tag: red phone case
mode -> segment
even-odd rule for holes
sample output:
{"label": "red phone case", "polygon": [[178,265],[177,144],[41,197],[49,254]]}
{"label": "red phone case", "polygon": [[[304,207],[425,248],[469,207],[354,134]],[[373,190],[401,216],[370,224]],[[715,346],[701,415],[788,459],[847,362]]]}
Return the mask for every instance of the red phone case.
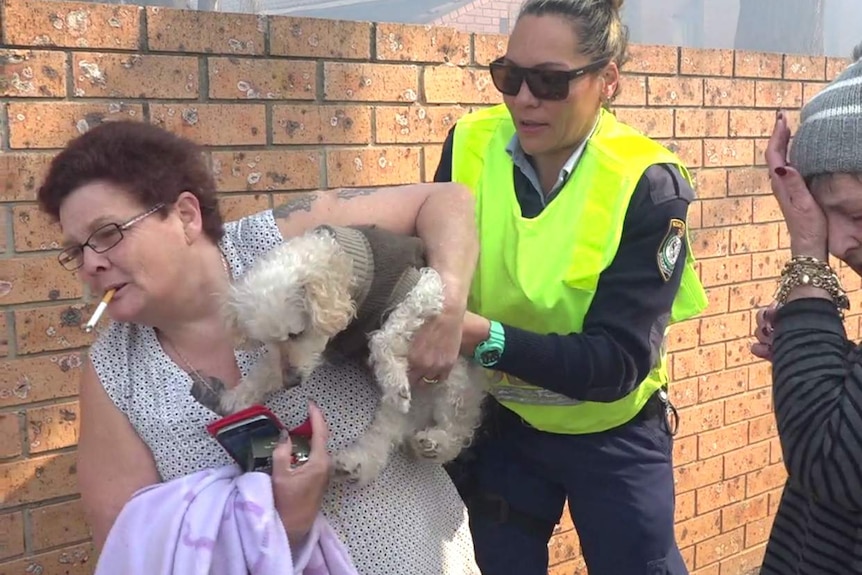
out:
{"label": "red phone case", "polygon": [[[257,415],[263,415],[269,418],[277,425],[279,429],[285,429],[284,425],[274,413],[267,406],[256,404],[233,414],[229,415],[210,423],[206,427],[207,431],[211,436],[216,437],[217,432],[224,427],[237,422],[245,420]],[[306,437],[311,437],[312,433],[312,428],[310,419],[306,419],[306,421],[293,429],[288,430],[288,434]]]}

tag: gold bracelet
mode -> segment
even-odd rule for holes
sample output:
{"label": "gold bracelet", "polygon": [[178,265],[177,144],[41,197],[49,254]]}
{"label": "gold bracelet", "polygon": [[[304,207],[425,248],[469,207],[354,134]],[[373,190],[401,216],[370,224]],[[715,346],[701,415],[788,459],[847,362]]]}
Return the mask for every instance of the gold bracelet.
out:
{"label": "gold bracelet", "polygon": [[809,286],[825,290],[843,316],[843,311],[850,308],[849,298],[840,283],[838,276],[828,263],[810,256],[795,256],[786,263],[781,273],[781,278],[774,298],[779,304],[783,305],[794,288],[801,286]]}

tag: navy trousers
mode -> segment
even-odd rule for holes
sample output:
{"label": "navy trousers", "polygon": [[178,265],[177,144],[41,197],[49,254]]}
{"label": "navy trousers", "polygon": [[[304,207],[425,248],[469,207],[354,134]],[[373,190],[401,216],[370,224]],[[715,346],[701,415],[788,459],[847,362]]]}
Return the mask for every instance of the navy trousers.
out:
{"label": "navy trousers", "polygon": [[512,412],[498,405],[492,408],[484,435],[468,453],[449,467],[450,474],[467,503],[477,562],[483,575],[547,575],[549,558],[548,542],[567,499],[590,575],[688,575],[676,542],[674,531],[674,488],[672,458],[672,437],[663,405],[656,395],[639,415],[623,426],[603,433],[573,436],[544,433],[531,428]]}

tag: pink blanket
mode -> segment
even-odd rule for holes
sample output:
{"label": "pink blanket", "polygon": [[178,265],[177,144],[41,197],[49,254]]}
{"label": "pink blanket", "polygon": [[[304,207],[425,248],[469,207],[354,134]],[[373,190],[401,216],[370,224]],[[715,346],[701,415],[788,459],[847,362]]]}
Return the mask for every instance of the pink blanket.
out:
{"label": "pink blanket", "polygon": [[299,548],[291,549],[280,519],[275,510],[270,477],[262,473],[241,474],[235,465],[200,472],[139,490],[122,510],[109,534],[96,567],[96,575],[357,575],[348,553],[323,516],[319,515],[309,535]]}

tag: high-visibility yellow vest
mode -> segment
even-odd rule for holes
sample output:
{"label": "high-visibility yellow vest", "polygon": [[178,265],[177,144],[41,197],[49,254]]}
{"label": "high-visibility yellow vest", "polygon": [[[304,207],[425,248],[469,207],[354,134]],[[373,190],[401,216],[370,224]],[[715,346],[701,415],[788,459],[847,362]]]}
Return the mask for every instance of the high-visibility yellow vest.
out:
{"label": "high-visibility yellow vest", "polygon": [[[522,218],[514,189],[512,161],[505,148],[516,130],[506,107],[499,105],[470,113],[459,120],[455,129],[452,169],[453,180],[469,186],[475,193],[481,250],[468,304],[470,310],[485,317],[538,333],[568,333],[581,331],[601,274],[612,262],[618,249],[626,212],[637,183],[650,165],[662,163],[676,165],[690,184],[692,177],[675,154],[621,122],[605,110],[572,175],[554,200],[536,218]],[[489,390],[499,402],[539,430],[563,434],[580,434],[604,431],[626,423],[640,411],[650,396],[668,383],[666,350],[662,347],[659,362],[644,381],[625,397],[609,403],[575,400],[494,370],[487,370]],[[684,221],[670,222],[669,234],[676,233],[688,246],[680,288],[672,306],[670,324],[698,315],[707,307],[707,298],[694,268],[694,259]]]}

